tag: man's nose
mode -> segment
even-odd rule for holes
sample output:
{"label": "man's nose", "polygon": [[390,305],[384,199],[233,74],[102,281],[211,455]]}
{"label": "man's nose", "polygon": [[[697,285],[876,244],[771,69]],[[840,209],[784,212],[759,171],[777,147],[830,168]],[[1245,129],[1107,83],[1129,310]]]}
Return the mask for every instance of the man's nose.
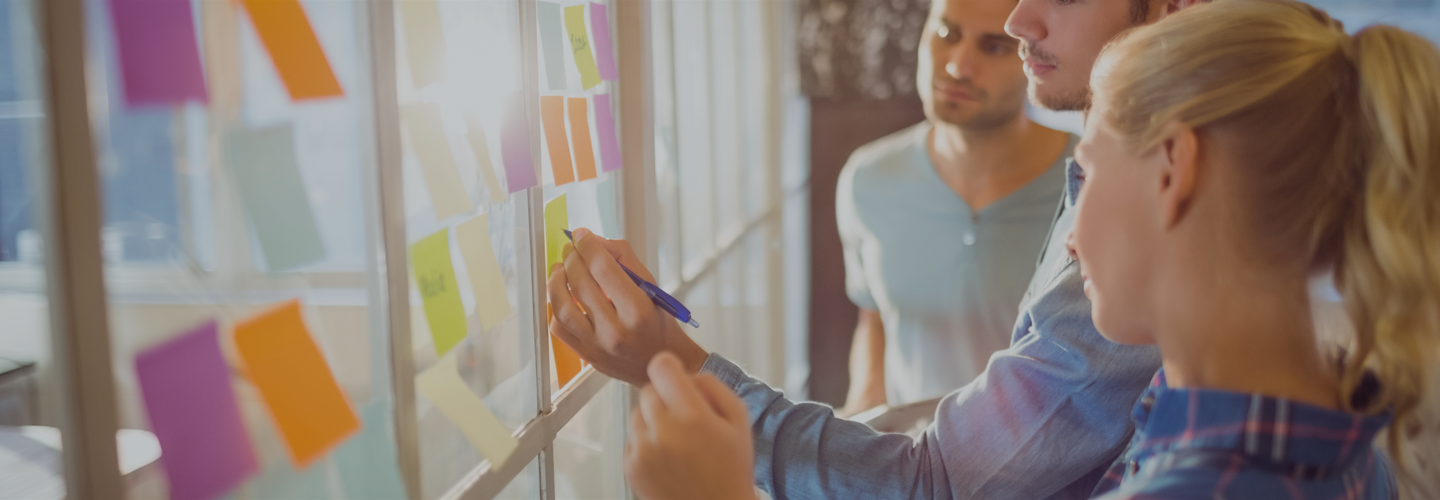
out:
{"label": "man's nose", "polygon": [[1034,42],[1044,39],[1047,34],[1040,14],[1048,0],[1019,0],[1015,8],[1007,19],[1005,26],[1006,33],[1015,38],[1029,42]]}

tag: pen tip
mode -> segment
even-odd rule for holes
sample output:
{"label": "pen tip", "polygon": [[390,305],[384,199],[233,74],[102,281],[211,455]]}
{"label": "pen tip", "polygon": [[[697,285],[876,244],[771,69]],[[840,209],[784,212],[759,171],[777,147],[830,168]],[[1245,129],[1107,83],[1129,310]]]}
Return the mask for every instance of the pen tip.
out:
{"label": "pen tip", "polygon": [[686,323],[695,328],[699,328],[700,324],[693,318],[692,318]]}

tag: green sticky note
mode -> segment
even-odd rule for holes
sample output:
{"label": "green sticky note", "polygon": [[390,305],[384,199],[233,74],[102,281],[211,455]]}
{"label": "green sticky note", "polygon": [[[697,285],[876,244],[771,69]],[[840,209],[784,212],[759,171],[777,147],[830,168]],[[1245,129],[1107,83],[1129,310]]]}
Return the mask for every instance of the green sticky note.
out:
{"label": "green sticky note", "polygon": [[232,131],[224,135],[223,146],[226,166],[238,189],[242,206],[263,254],[267,269],[272,272],[288,271],[323,260],[326,255],[317,224],[297,163],[292,125],[287,124],[260,129]]}
{"label": "green sticky note", "polygon": [[589,89],[599,84],[601,80],[596,64],[591,51],[589,40],[586,30],[585,15],[585,7],[583,4],[564,8],[564,21],[570,41],[575,63],[581,75],[582,88]]}
{"label": "green sticky note", "polygon": [[568,230],[568,212],[566,196],[563,194],[546,204],[544,212],[547,256],[546,272],[548,276],[554,265],[563,261],[562,251],[564,246],[569,240],[562,231]]}
{"label": "green sticky note", "polygon": [[363,430],[339,447],[334,454],[346,499],[383,500],[405,498],[406,494],[403,482],[399,474],[397,453],[394,438],[391,434],[391,426],[389,414],[392,410],[391,406],[383,402],[374,402],[361,411]]}
{"label": "green sticky note", "polygon": [[620,238],[620,224],[618,219],[616,177],[613,173],[608,175],[597,187],[597,207],[599,212],[602,236],[612,239]]}
{"label": "green sticky note", "polygon": [[448,230],[443,230],[412,244],[410,256],[411,265],[423,302],[425,313],[438,355],[443,355],[465,338],[467,331],[466,316],[453,269],[449,246]]}

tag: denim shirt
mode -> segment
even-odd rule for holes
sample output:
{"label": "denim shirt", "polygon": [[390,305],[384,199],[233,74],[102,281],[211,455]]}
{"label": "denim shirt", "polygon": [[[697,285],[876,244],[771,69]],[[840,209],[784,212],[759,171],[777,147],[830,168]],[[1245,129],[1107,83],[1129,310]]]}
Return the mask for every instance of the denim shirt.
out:
{"label": "denim shirt", "polygon": [[793,402],[720,356],[712,354],[701,371],[717,376],[744,400],[749,410],[756,454],[755,483],[776,499],[913,498],[1086,499],[1108,468],[1126,446],[1134,430],[1129,411],[1161,365],[1158,350],[1152,346],[1124,346],[1107,341],[1094,328],[1077,263],[1069,259],[1064,243],[1074,223],[1073,203],[1078,190],[1078,168],[1071,161],[1067,169],[1067,194],[1025,298],[1008,349],[995,353],[978,379],[946,396],[938,407],[935,422],[916,439],[903,434],[880,434],[861,423],[836,418],[828,405]]}

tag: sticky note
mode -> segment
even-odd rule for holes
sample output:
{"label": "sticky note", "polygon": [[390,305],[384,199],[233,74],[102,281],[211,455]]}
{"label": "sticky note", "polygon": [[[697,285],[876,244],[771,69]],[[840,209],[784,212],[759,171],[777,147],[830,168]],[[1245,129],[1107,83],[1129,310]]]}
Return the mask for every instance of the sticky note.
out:
{"label": "sticky note", "polygon": [[595,179],[597,175],[593,148],[590,136],[588,106],[588,99],[582,98],[567,98],[567,109],[574,153],[576,170],[580,181]]}
{"label": "sticky note", "polygon": [[206,79],[208,83],[211,114],[222,122],[232,121],[238,117],[242,98],[242,78],[238,3],[231,1],[208,1],[199,3],[201,16]]}
{"label": "sticky note", "polygon": [[483,330],[488,331],[502,320],[510,316],[512,309],[499,264],[491,242],[487,215],[483,214],[460,224],[455,227],[457,243],[465,263],[470,284],[475,297],[477,314],[480,318]]}
{"label": "sticky note", "polygon": [[408,143],[418,159],[429,189],[431,201],[437,218],[442,220],[451,216],[471,211],[473,206],[465,190],[464,184],[455,163],[443,125],[439,103],[419,103],[402,106],[401,116]]}
{"label": "sticky note", "polygon": [[553,335],[551,335],[551,342],[552,360],[556,370],[558,386],[564,389],[584,367],[584,362],[575,352]]}
{"label": "sticky note", "polygon": [[257,32],[291,97],[294,101],[343,96],[343,91],[317,38],[306,14],[298,0],[242,0]]}
{"label": "sticky note", "polygon": [[317,223],[297,164],[292,127],[286,124],[267,128],[251,130],[234,130],[224,136],[223,148],[226,166],[234,180],[253,233],[258,240],[268,269],[273,272],[292,270],[324,259],[326,254]]}
{"label": "sticky note", "polygon": [[449,245],[448,230],[442,230],[413,244],[411,248],[410,261],[423,303],[426,316],[438,355],[443,355],[467,336],[467,325],[464,308],[454,274]]}
{"label": "sticky note", "polygon": [[338,384],[304,322],[299,300],[292,300],[235,325],[235,344],[245,367],[245,372],[261,394],[286,444],[293,464],[303,469],[360,428],[360,423],[350,403]]}
{"label": "sticky note", "polygon": [[303,471],[296,471],[282,463],[278,463],[266,469],[264,473],[247,487],[249,495],[244,498],[257,499],[312,499],[319,500],[331,498],[326,488],[326,467],[313,467]]}
{"label": "sticky note", "polygon": [[361,500],[389,500],[406,498],[406,492],[398,467],[398,458],[390,415],[394,408],[381,400],[365,406],[360,412],[363,424],[362,431],[341,445],[334,454],[337,467],[345,494],[343,498]]}
{"label": "sticky note", "polygon": [[589,89],[599,84],[601,80],[592,54],[588,35],[586,29],[584,5],[577,5],[564,8],[565,25],[568,33],[574,61],[581,76],[582,88]]}
{"label": "sticky note", "polygon": [[595,113],[596,128],[601,155],[602,171],[607,172],[619,170],[624,166],[615,129],[615,123],[612,113],[609,95],[605,94],[598,94],[592,97]]}
{"label": "sticky note", "polygon": [[590,13],[591,41],[597,64],[600,77],[604,80],[611,81],[618,80],[618,72],[614,60],[611,35],[609,25],[607,8],[604,4],[589,3]]}
{"label": "sticky note", "polygon": [[617,194],[615,176],[611,174],[597,185],[597,207],[601,224],[601,235],[607,238],[617,238],[621,236],[618,217]]}
{"label": "sticky note", "polygon": [[224,359],[219,342],[217,323],[212,321],[146,351],[135,357],[136,374],[152,429],[161,446],[161,458],[170,486],[171,498],[178,500],[208,500],[217,498],[232,490],[257,472],[257,461],[237,405],[231,383],[229,366]]}
{"label": "sticky note", "polygon": [[538,185],[532,153],[530,147],[530,133],[523,105],[523,94],[516,92],[507,100],[503,114],[502,139],[502,158],[506,175],[506,182],[509,193],[513,193]]}
{"label": "sticky note", "polygon": [[560,96],[541,96],[541,114],[545,140],[550,159],[556,186],[567,184],[575,180],[571,158],[568,138],[565,130],[564,105],[564,98]]}
{"label": "sticky note", "polygon": [[476,449],[496,467],[504,463],[518,446],[518,442],[499,420],[469,388],[459,376],[455,356],[444,356],[439,359],[436,364],[416,377],[416,390],[427,399],[449,420],[457,426]]}
{"label": "sticky note", "polygon": [[566,195],[562,194],[546,204],[544,211],[546,252],[547,257],[546,276],[548,277],[555,264],[563,261],[562,253],[564,246],[570,240],[565,236],[563,231],[568,229],[568,211]]}
{"label": "sticky note", "polygon": [[403,21],[406,51],[412,83],[417,88],[425,87],[441,79],[444,71],[445,43],[437,4],[435,0],[404,0],[396,3]]}
{"label": "sticky note", "polygon": [[536,1],[536,7],[537,17],[541,46],[544,57],[544,64],[548,90],[554,91],[563,90],[567,87],[566,78],[563,61],[564,39],[561,33],[561,7],[556,3],[545,1]]}
{"label": "sticky note", "polygon": [[464,113],[467,130],[467,138],[477,160],[477,169],[479,170],[489,192],[491,201],[496,204],[504,201],[506,194],[502,189],[495,173],[488,144],[484,130],[480,123],[479,117],[471,113]]}
{"label": "sticky note", "polygon": [[207,96],[204,75],[200,60],[190,0],[109,0],[109,10],[115,36],[122,77],[122,86],[127,106],[135,106],[180,104],[189,101],[206,102]]}

